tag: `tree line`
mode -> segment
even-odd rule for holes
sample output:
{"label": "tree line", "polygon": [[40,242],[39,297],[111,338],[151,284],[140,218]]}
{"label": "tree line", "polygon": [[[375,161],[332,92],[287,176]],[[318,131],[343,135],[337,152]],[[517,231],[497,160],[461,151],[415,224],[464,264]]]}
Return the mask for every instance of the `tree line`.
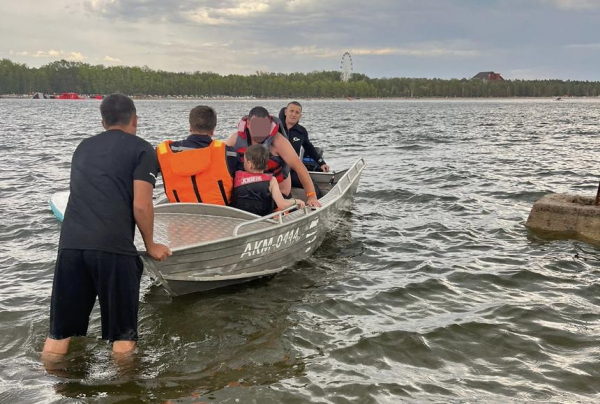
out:
{"label": "tree line", "polygon": [[354,74],[348,82],[342,82],[337,71],[317,71],[309,73],[275,73],[259,72],[249,75],[222,75],[211,72],[170,72],[142,67],[92,65],[84,63],[59,60],[35,69],[3,58],[0,64],[0,94],[16,94],[76,92],[82,94],[107,94],[118,92],[134,96],[240,97],[273,98],[395,98],[400,97],[411,98],[426,97],[459,98],[482,97],[556,97],[560,96],[595,97],[600,95],[600,82],[561,80],[520,80],[486,81],[475,79],[373,78],[360,74]]}

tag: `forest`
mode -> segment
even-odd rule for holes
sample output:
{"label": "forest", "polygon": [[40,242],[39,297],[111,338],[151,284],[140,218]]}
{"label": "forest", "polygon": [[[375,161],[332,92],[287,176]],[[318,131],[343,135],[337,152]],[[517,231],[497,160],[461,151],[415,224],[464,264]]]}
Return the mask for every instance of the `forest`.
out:
{"label": "forest", "polygon": [[289,98],[414,98],[429,97],[452,98],[493,97],[596,97],[600,95],[600,82],[561,80],[520,80],[486,81],[477,79],[373,78],[356,72],[348,82],[341,81],[339,71],[318,71],[307,73],[281,73],[259,72],[248,75],[222,75],[211,72],[170,72],[141,67],[92,65],[84,63],[60,60],[35,68],[3,58],[0,62],[0,95],[19,95],[40,92],[47,94],[58,94],[62,92],[75,92],[81,94],[107,94],[118,92],[137,97],[161,97],[174,96],[215,98],[222,97]]}

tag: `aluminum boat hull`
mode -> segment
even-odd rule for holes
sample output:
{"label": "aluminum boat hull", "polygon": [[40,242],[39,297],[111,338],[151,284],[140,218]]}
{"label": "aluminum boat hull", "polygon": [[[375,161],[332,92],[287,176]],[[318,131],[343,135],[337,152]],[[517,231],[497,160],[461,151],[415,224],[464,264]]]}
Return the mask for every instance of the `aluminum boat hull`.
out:
{"label": "aluminum boat hull", "polygon": [[[142,253],[143,263],[151,275],[172,297],[209,290],[275,274],[297,262],[310,256],[319,247],[328,231],[337,226],[341,211],[347,210],[356,191],[365,162],[360,158],[349,169],[339,173],[310,173],[325,194],[320,200],[322,208],[297,210],[277,217],[260,217],[228,207],[192,203],[160,204],[155,207],[155,239],[172,247],[173,255],[163,262],[158,262]],[[143,246],[139,236],[135,239],[139,249],[143,251]]]}

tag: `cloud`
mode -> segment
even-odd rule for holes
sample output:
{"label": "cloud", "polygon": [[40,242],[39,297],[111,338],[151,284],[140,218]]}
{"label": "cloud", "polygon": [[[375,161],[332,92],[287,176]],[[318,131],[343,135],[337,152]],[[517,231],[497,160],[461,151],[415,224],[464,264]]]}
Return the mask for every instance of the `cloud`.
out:
{"label": "cloud", "polygon": [[463,57],[470,57],[479,56],[480,52],[476,50],[464,50],[441,48],[436,48],[426,47],[424,48],[396,48],[374,49],[355,49],[351,51],[351,54],[362,55],[396,55],[416,57],[452,57],[456,56]]}
{"label": "cloud", "polygon": [[72,61],[81,61],[86,59],[86,57],[82,54],[79,52],[69,52],[63,57],[67,60]]}
{"label": "cloud", "polygon": [[183,18],[195,23],[214,25],[232,25],[237,23],[235,22],[251,17],[263,15],[269,12],[270,8],[269,4],[265,2],[241,2],[234,7],[223,8],[207,7],[201,7],[186,13],[182,14]]}
{"label": "cloud", "polygon": [[157,0],[85,0],[84,5],[85,9],[91,14],[109,18],[132,20],[137,21],[141,20],[201,23],[201,24],[218,25],[230,24],[234,21],[255,15],[263,15],[271,10],[271,3],[278,3],[283,0],[268,1],[264,0],[253,1],[243,0],[226,0],[218,2],[203,0],[198,1],[190,0],[173,0],[169,1]]}
{"label": "cloud", "polygon": [[567,10],[576,10],[578,11],[600,9],[600,0],[543,0],[544,3],[548,3],[560,9]]}
{"label": "cloud", "polygon": [[[219,73],[250,73],[257,70],[289,72],[337,69],[342,54],[347,50],[352,54],[355,69],[373,77],[402,75],[432,77],[461,77],[472,70],[496,70],[523,75],[535,75],[537,70],[547,67],[546,75],[553,74],[560,77],[597,78],[599,61],[598,20],[600,13],[600,0],[445,0],[369,0],[367,4],[362,0],[83,0],[58,0],[42,3],[26,0],[14,3],[0,4],[0,52],[13,48],[12,59],[37,66],[60,58],[110,64],[136,65],[172,71],[215,71]],[[24,20],[30,21],[29,26],[53,26],[42,36],[30,36]],[[85,50],[86,54],[59,50]],[[66,14],[70,23],[64,24]]]}
{"label": "cloud", "polygon": [[103,61],[105,62],[112,63],[116,63],[121,62],[121,60],[117,58],[114,58],[108,55],[104,57]]}
{"label": "cloud", "polygon": [[[319,47],[315,45],[309,46],[297,46],[289,49],[289,53],[296,55],[311,56],[321,58],[335,58],[347,51],[353,56],[406,56],[420,58],[451,57],[472,57],[479,56],[480,52],[476,50],[453,49],[449,47],[437,45],[423,44],[419,46],[400,48],[389,47],[383,48],[349,48],[351,49],[335,48],[337,49]],[[270,52],[274,50],[265,48],[264,52]]]}
{"label": "cloud", "polygon": [[188,21],[200,24],[212,25],[216,26],[217,25],[226,25],[230,22],[222,18],[217,18],[210,15],[209,11],[200,9],[188,13],[185,17]]}
{"label": "cloud", "polygon": [[318,9],[318,3],[321,3],[321,1],[315,0],[290,0],[285,3],[285,7],[287,11],[294,12],[300,12],[304,13],[309,12],[313,12]]}
{"label": "cloud", "polygon": [[570,49],[592,50],[595,50],[600,49],[600,43],[590,43],[588,44],[573,44],[565,46],[565,48]]}
{"label": "cloud", "polygon": [[214,11],[221,15],[227,17],[245,17],[251,15],[263,14],[269,11],[270,7],[268,3],[263,1],[264,2],[240,2],[236,7],[226,8],[216,10]]}
{"label": "cloud", "polygon": [[180,18],[175,18],[180,10],[188,10],[194,8],[195,2],[188,0],[171,1],[153,0],[88,0],[84,1],[84,8],[90,15],[99,16],[110,19],[143,20],[180,21]]}
{"label": "cloud", "polygon": [[24,51],[24,55],[29,55],[34,58],[57,59],[64,59],[70,61],[82,61],[86,59],[86,58],[82,53],[78,52],[70,52],[58,51],[54,50],[44,51],[38,50],[37,52],[30,54]]}
{"label": "cloud", "polygon": [[375,3],[379,3],[377,7],[365,7],[361,0],[222,0],[217,2],[212,0],[124,0],[84,0],[84,8],[90,16],[121,20],[138,21],[154,21],[187,23],[195,25],[232,25],[237,24],[244,29],[250,27],[266,29],[277,27],[287,30],[290,26],[302,24],[303,28],[308,28],[308,25],[318,25],[327,21],[347,24],[356,27],[351,21],[376,16],[388,18],[396,14],[400,3],[412,3],[414,0],[397,0],[397,3],[388,3],[382,0],[370,0]]}

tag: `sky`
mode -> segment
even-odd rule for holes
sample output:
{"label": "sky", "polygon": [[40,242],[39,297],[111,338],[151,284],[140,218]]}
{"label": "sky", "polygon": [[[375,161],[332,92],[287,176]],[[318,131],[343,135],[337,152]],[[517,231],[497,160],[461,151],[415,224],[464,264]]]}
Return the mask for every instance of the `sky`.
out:
{"label": "sky", "polygon": [[258,71],[281,73],[340,70],[342,54],[350,52],[354,72],[376,77],[470,78],[480,71],[495,71],[507,79],[561,79],[600,81],[600,0],[254,0],[5,0],[0,3],[0,56],[35,68],[59,59],[93,64],[139,66],[178,72],[210,71],[222,74],[252,74]]}

